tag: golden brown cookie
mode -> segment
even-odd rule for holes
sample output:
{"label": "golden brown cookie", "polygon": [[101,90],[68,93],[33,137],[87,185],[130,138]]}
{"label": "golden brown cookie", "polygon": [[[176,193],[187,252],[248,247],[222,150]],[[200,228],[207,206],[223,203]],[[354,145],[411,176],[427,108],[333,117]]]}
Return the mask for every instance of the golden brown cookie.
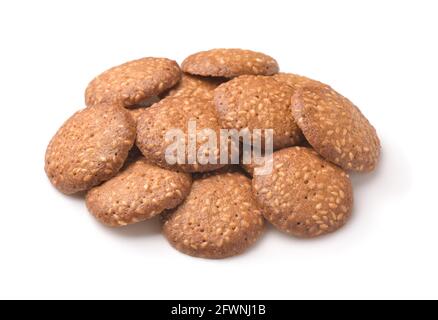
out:
{"label": "golden brown cookie", "polygon": [[[224,166],[220,164],[220,153],[219,145],[209,153],[216,160],[217,164],[205,163],[199,162],[196,155],[203,145],[208,141],[206,136],[200,136],[204,129],[212,130],[218,138],[220,128],[212,101],[198,98],[199,97],[188,95],[168,96],[151,107],[144,110],[138,120],[137,127],[137,139],[136,144],[148,160],[162,167],[171,168],[176,168],[186,172],[202,172],[214,170]],[[173,145],[174,145],[177,139],[166,139],[166,134],[172,129],[178,129],[182,132],[183,145],[185,145],[185,161],[181,164],[169,164],[166,160],[166,150]],[[189,154],[194,154],[189,151],[188,135],[189,121],[193,124],[195,121],[197,137],[196,151],[193,163],[189,163]]]}
{"label": "golden brown cookie", "polygon": [[245,250],[261,237],[264,227],[264,220],[262,214],[253,198],[250,180],[241,173],[227,173],[209,176],[203,179],[194,180],[191,192],[184,202],[174,211],[164,217],[163,232],[171,244],[178,250],[189,255],[206,258],[223,258],[239,254]]}
{"label": "golden brown cookie", "polygon": [[106,105],[97,105],[93,108],[86,108],[76,113],[65,122],[52,139],[47,148],[45,159],[45,170],[52,184],[63,193],[70,194],[88,189],[114,176],[122,166],[135,140],[135,123],[127,111],[122,108]]}
{"label": "golden brown cookie", "polygon": [[189,56],[183,61],[182,66],[183,71],[191,74],[204,76],[225,77],[230,78],[246,74],[253,75],[272,75],[278,72],[279,69],[278,64],[275,59],[265,54],[248,50],[238,49],[211,49],[213,50],[199,52]]}
{"label": "golden brown cookie", "polygon": [[272,77],[262,76],[240,76],[229,81],[221,85],[215,89],[215,105],[222,128],[233,129],[249,129],[252,133],[254,129],[263,129],[262,136],[263,138],[265,129],[274,129],[274,149],[277,149],[298,144],[302,138],[302,134],[294,119],[290,108],[293,91],[291,87],[276,80]]}
{"label": "golden brown cookie", "polygon": [[313,86],[307,86],[302,89],[297,91],[292,100],[292,111],[294,116],[308,141],[317,152],[325,158],[347,170],[362,171],[372,171],[377,165],[380,153],[380,142],[375,129],[356,106],[346,98],[341,95],[329,87]]}
{"label": "golden brown cookie", "polygon": [[110,69],[104,72],[91,81],[86,90],[85,94],[86,106],[92,106],[101,103],[108,103],[115,104],[127,107],[141,103],[146,100],[158,95],[175,85],[181,79],[181,72],[179,66],[175,61],[164,58],[158,58],[148,57],[128,62]]}
{"label": "golden brown cookie", "polygon": [[86,203],[89,210],[99,221],[109,226],[122,226],[145,220],[153,217],[163,212],[164,210],[174,208],[183,201],[190,191],[191,183],[191,176],[185,173],[181,173],[164,169],[150,164],[143,158],[129,165],[126,169],[110,180],[90,190],[87,194],[86,199]]}
{"label": "golden brown cookie", "polygon": [[273,156],[273,170],[271,174],[265,175],[255,175],[253,179],[253,188],[255,196],[263,211],[265,218],[281,231],[299,237],[314,237],[334,231],[343,226],[347,221],[351,214],[353,202],[352,186],[348,176],[343,170],[324,160],[311,149],[300,147],[291,147],[275,152]]}
{"label": "golden brown cookie", "polygon": [[213,99],[213,93],[215,88],[225,80],[216,78],[196,76],[184,73],[179,83],[168,92],[167,96],[190,95],[195,96],[204,99]]}

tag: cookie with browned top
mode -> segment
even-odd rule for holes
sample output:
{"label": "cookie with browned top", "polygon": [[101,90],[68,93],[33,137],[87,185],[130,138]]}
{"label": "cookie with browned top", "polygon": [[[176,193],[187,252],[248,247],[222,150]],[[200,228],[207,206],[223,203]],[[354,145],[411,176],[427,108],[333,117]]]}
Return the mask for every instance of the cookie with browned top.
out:
{"label": "cookie with browned top", "polygon": [[225,173],[210,176],[194,181],[190,193],[184,202],[174,211],[164,216],[163,232],[173,247],[184,253],[196,257],[211,258],[223,258],[240,254],[253,244],[261,237],[264,227],[264,220],[260,210],[253,198],[250,180],[241,173]]}
{"label": "cookie with browned top", "polygon": [[219,119],[222,127],[229,129],[249,129],[253,134],[255,129],[262,129],[261,134],[263,138],[266,129],[273,129],[274,140],[273,143],[274,149],[277,149],[298,144],[302,138],[302,134],[293,117],[290,106],[293,93],[293,89],[289,86],[278,81],[272,77],[264,76],[249,76],[245,75],[233,79],[221,85],[215,89],[215,95],[214,100]]}
{"label": "cookie with browned top", "polygon": [[225,77],[230,78],[246,74],[253,75],[272,75],[278,72],[279,69],[278,64],[275,59],[265,54],[249,50],[237,49],[213,49],[211,50],[199,52],[189,56],[183,61],[182,66],[183,71],[191,74],[204,76]]}
{"label": "cookie with browned top", "polygon": [[352,186],[349,177],[343,170],[321,158],[317,153],[310,149],[301,147],[292,147],[275,152],[272,159],[273,169],[272,174],[262,175],[255,175],[253,179],[253,188],[255,196],[263,211],[265,218],[281,231],[299,237],[315,237],[337,230],[347,222],[351,214],[353,202]]}
{"label": "cookie with browned top", "polygon": [[298,125],[302,130],[307,140],[318,153],[328,160],[338,165],[347,170],[360,171],[372,171],[377,165],[380,153],[380,142],[375,129],[357,107],[350,101],[329,87],[319,86],[307,86],[297,91],[293,97],[292,102],[292,111]]}
{"label": "cookie with browned top", "polygon": [[164,210],[174,208],[183,201],[190,191],[191,183],[191,176],[188,174],[164,169],[150,164],[143,158],[134,162],[112,179],[90,190],[87,194],[86,199],[86,203],[89,210],[99,221],[109,226],[122,226],[145,220],[153,217],[163,212]]}
{"label": "cookie with browned top", "polygon": [[108,103],[115,104],[127,107],[141,103],[146,100],[158,95],[175,85],[181,79],[181,72],[179,66],[175,61],[164,58],[158,58],[148,57],[128,62],[105,71],[90,82],[85,93],[86,106],[92,106],[101,103]]}
{"label": "cookie with browned top", "polygon": [[[224,166],[220,164],[220,146],[216,145],[211,151],[209,148],[203,148],[208,141],[208,132],[214,133],[215,137],[219,137],[219,132],[220,128],[212,101],[187,94],[171,96],[165,98],[151,107],[144,110],[138,119],[137,124],[137,137],[136,144],[148,160],[162,167],[169,168],[176,168],[188,172],[202,172],[214,170]],[[181,144],[184,148],[183,157],[179,163],[169,163],[166,158],[166,151],[176,145],[177,141],[181,141]],[[189,125],[193,125],[193,130],[196,134],[196,144],[193,143],[193,149],[189,140],[195,137],[188,137],[189,129]],[[169,152],[176,157],[176,148],[173,152]],[[175,133],[167,137],[165,136],[171,132]],[[201,154],[203,161],[197,156]],[[211,157],[211,161],[207,161]]]}
{"label": "cookie with browned top", "polygon": [[88,189],[114,176],[122,166],[135,140],[135,122],[126,110],[121,108],[107,105],[98,105],[92,108],[86,108],[76,113],[65,122],[52,139],[47,148],[45,159],[45,169],[48,176],[53,185],[64,193],[69,194]]}

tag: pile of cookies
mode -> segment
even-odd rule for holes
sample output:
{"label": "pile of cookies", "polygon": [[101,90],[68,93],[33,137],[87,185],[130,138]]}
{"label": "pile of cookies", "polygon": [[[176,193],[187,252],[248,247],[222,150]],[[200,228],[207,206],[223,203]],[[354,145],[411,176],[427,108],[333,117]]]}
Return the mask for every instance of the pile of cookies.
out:
{"label": "pile of cookies", "polygon": [[[307,238],[320,236],[337,230],[347,222],[352,213],[353,193],[348,171],[369,172],[377,166],[380,152],[380,143],[375,130],[357,107],[326,84],[292,73],[280,73],[276,60],[265,54],[243,49],[215,49],[191,55],[184,60],[180,68],[176,62],[165,58],[145,58],[125,63],[105,71],[90,82],[85,93],[86,108],[77,112],[66,121],[51,140],[46,151],[45,170],[52,184],[64,194],[85,193],[87,209],[101,222],[112,227],[126,226],[161,215],[164,236],[176,249],[192,256],[208,258],[224,258],[242,253],[261,237],[266,223],[271,223],[278,229],[293,236]],[[222,129],[251,130],[272,130],[274,154],[265,160],[271,162],[272,171],[258,175],[259,163],[224,164],[220,161],[206,162],[190,158],[187,147],[185,162],[170,163],[166,156],[170,142],[166,132],[175,128],[188,133],[190,121],[196,121],[196,133],[206,129],[218,133]],[[219,148],[206,153],[219,161]],[[201,147],[205,140],[199,139],[194,147]],[[190,142],[183,139],[182,144],[188,147]]]}

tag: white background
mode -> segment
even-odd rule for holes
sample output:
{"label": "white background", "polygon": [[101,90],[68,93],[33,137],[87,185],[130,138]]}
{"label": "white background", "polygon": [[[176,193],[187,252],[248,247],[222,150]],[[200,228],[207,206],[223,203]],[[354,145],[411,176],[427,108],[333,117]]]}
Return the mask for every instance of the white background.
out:
{"label": "white background", "polygon": [[[1,146],[0,169],[0,298],[261,298],[438,298],[438,272],[437,139],[438,9],[435,1],[187,1],[0,1],[0,128]],[[43,171],[45,149],[49,140],[66,118],[83,106],[83,91],[91,78],[111,66],[143,56],[165,56],[181,62],[189,53],[216,47],[240,47],[266,52],[278,60],[282,70],[303,74],[330,84],[357,104],[378,130],[383,146],[383,154],[378,171],[369,175],[354,175],[355,206],[354,217],[346,227],[333,235],[310,241],[297,240],[270,229],[255,247],[239,257],[218,261],[201,260],[183,255],[171,248],[161,234],[157,219],[115,231],[102,227],[88,214],[81,198],[64,196],[51,187]]]}

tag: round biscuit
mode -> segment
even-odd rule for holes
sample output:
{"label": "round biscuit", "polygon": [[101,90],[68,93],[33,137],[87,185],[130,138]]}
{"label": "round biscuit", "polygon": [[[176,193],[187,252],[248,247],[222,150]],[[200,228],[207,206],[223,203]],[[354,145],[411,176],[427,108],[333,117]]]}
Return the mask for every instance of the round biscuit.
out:
{"label": "round biscuit", "polygon": [[292,112],[296,120],[298,125],[302,130],[307,140],[318,153],[328,160],[338,165],[344,169],[362,172],[371,171],[376,167],[380,153],[380,142],[375,129],[357,107],[350,101],[338,93],[328,86],[306,86],[295,93],[292,99]]}
{"label": "round biscuit", "polygon": [[277,61],[271,57],[262,53],[249,50],[237,49],[213,49],[211,50],[199,52],[189,56],[183,61],[182,66],[183,71],[191,74],[205,76],[223,77],[230,78],[242,75],[272,75],[278,72],[279,68]]}
{"label": "round biscuit", "polygon": [[[200,159],[194,159],[193,163],[188,163],[189,148],[188,145],[188,129],[189,121],[196,121],[196,132],[198,137],[195,150],[197,154],[201,147],[206,142],[199,138],[204,129],[209,130],[213,130],[218,138],[220,128],[212,100],[204,99],[186,94],[182,95],[170,96],[165,98],[151,107],[144,110],[137,121],[137,138],[136,143],[139,148],[145,157],[152,162],[162,167],[169,168],[175,168],[187,172],[202,172],[214,170],[224,166],[220,164],[220,152],[219,144],[213,152],[217,164],[209,163],[204,164],[197,161]],[[166,160],[166,149],[176,141],[172,140],[166,140],[166,133],[175,129],[180,130],[184,134],[185,152],[185,163],[168,164]]]}
{"label": "round biscuit", "polygon": [[[298,144],[302,139],[302,134],[293,117],[290,106],[293,93],[293,89],[289,86],[278,81],[268,76],[240,76],[229,81],[221,85],[215,89],[215,95],[214,99],[217,112],[222,128],[242,130],[242,129],[249,129],[251,133],[255,129],[262,129],[262,138],[264,137],[264,130],[269,129],[273,129],[274,140],[273,145],[274,149],[282,148]],[[264,145],[264,138],[262,142]]]}
{"label": "round biscuit", "polygon": [[52,139],[48,145],[45,157],[45,170],[52,184],[63,193],[70,194],[85,190],[113,177],[119,171],[127,157],[135,139],[135,122],[126,110],[119,107],[104,105],[97,105],[92,108],[86,108],[76,113],[65,122]]}
{"label": "round biscuit", "polygon": [[175,61],[164,58],[158,58],[148,57],[125,63],[107,70],[92,80],[86,89],[85,94],[86,106],[92,106],[101,103],[107,103],[120,105],[126,107],[135,105],[160,94],[175,85],[181,79],[181,71],[178,65]]}
{"label": "round biscuit", "polygon": [[310,149],[301,147],[291,147],[275,152],[272,160],[273,169],[270,174],[262,175],[255,175],[253,179],[253,189],[255,196],[263,211],[265,218],[281,231],[299,237],[309,238],[319,236],[337,230],[345,224],[351,215],[353,200],[352,186],[349,177],[343,170],[321,158],[317,153]]}
{"label": "round biscuit", "polygon": [[173,208],[180,204],[190,192],[191,182],[191,175],[165,169],[149,164],[143,157],[131,164],[112,179],[90,190],[86,196],[86,205],[90,212],[100,221],[106,225],[111,226],[123,226],[149,219],[161,213],[165,210]]}
{"label": "round biscuit", "polygon": [[240,254],[253,244],[261,237],[264,227],[264,219],[252,195],[250,180],[241,173],[225,173],[214,175],[209,175],[202,179],[194,180],[191,191],[185,201],[175,210],[164,216],[163,233],[174,248],[186,254],[197,257],[208,258],[223,258]]}

